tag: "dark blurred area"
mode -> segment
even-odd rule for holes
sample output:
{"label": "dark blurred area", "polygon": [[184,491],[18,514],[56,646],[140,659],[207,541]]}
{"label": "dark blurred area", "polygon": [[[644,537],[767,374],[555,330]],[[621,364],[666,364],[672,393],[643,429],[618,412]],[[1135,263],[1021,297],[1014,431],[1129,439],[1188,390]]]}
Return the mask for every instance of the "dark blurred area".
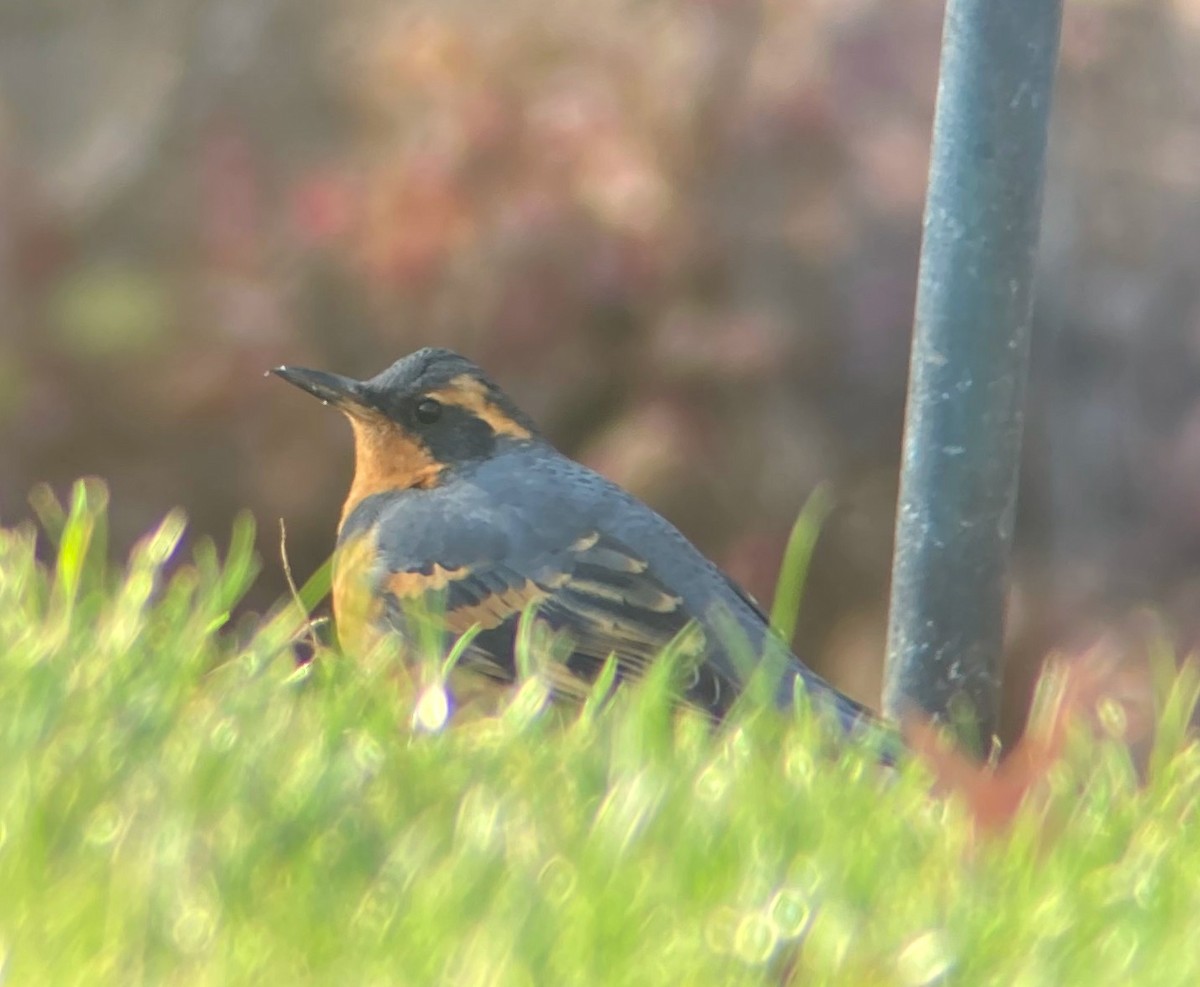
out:
{"label": "dark blurred area", "polygon": [[[452,346],[480,361],[564,448],[649,500],[761,598],[768,599],[789,525],[813,486],[829,480],[839,505],[821,540],[800,622],[798,650],[851,692],[877,704],[906,366],[940,34],[940,2],[879,0],[536,3],[229,0],[95,0],[84,5],[8,0],[0,8],[0,520],[24,518],[30,486],[98,473],[112,486],[114,548],[121,552],[172,505],[184,505],[197,532],[224,538],[238,508],[256,513],[266,569],[249,604],[263,609],[285,591],[276,523],[287,519],[290,562],[301,579],[328,554],[351,463],[350,432],[337,416],[262,373],[282,361],[367,376],[421,344]],[[1171,617],[1186,648],[1198,631],[1200,529],[1200,0],[1068,3],[1052,136],[1012,611],[1006,715],[1010,732],[1020,724],[1038,661],[1151,601]]]}

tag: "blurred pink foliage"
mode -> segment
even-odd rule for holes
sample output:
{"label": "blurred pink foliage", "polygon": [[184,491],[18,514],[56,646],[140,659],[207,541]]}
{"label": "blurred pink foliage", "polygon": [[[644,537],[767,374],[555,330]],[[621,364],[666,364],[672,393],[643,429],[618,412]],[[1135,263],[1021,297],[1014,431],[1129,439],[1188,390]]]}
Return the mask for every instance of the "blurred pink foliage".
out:
{"label": "blurred pink foliage", "polygon": [[[184,504],[200,531],[220,533],[243,505],[260,516],[266,572],[253,603],[264,607],[283,590],[273,518],[287,518],[292,562],[302,575],[327,553],[350,463],[349,434],[337,417],[260,376],[284,360],[367,376],[420,344],[455,346],[484,364],[564,448],[645,496],[766,601],[789,525],[811,487],[830,479],[840,502],[818,549],[798,647],[859,696],[877,698],[904,380],[942,9],[940,2],[683,0],[652,4],[455,0],[411,4],[152,0],[74,8],[11,0],[0,16],[0,519],[15,520],[32,483],[100,472],[113,484],[116,544],[127,544],[171,505]],[[1145,596],[1163,601],[1192,641],[1200,548],[1200,298],[1195,287],[1200,133],[1200,23],[1193,2],[1144,1],[1068,4],[1054,130],[1013,618],[1012,723],[1017,721],[1043,653]]]}

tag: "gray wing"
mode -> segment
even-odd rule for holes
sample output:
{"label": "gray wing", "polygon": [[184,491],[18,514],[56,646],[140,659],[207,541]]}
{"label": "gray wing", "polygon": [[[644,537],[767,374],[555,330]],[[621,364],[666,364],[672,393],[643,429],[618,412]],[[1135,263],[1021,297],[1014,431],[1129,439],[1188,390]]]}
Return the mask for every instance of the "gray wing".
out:
{"label": "gray wing", "polygon": [[[456,636],[475,628],[476,634],[464,659],[474,671],[500,681],[515,680],[514,646],[521,617],[529,609],[564,640],[562,660],[545,668],[556,692],[584,698],[611,655],[620,680],[640,680],[663,650],[673,645],[701,654],[704,638],[689,636],[696,623],[682,596],[664,583],[644,554],[598,528],[584,510],[563,510],[561,503],[517,508],[468,486],[439,497],[397,495],[379,519],[377,551],[382,566],[377,578],[386,620],[404,634],[413,604],[438,612],[448,631]],[[725,712],[739,691],[730,670],[709,661],[691,660],[678,686],[685,702],[719,716]]]}

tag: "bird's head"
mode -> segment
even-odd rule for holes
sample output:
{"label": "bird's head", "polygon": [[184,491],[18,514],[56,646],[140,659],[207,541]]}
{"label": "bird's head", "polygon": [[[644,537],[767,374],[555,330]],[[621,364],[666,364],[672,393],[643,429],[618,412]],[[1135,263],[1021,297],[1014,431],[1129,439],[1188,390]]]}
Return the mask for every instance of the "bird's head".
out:
{"label": "bird's head", "polygon": [[326,372],[287,366],[276,367],[272,372],[346,414],[354,430],[356,453],[355,486],[359,497],[390,489],[430,488],[437,485],[449,469],[491,456],[505,444],[541,441],[536,425],[473,362],[447,349],[425,348],[404,357],[373,378],[361,381]]}

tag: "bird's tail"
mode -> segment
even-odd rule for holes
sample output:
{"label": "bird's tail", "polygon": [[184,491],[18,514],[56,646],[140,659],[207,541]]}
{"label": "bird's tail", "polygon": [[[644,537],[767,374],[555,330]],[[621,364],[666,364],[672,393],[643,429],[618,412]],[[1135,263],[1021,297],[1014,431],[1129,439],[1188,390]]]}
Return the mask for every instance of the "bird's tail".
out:
{"label": "bird's tail", "polygon": [[862,739],[878,749],[880,760],[887,765],[893,765],[902,757],[905,747],[898,733],[876,711],[846,695],[806,666],[796,661],[780,680],[776,697],[781,707],[792,708],[798,695],[797,685],[806,694],[814,711],[834,717],[847,735]]}

